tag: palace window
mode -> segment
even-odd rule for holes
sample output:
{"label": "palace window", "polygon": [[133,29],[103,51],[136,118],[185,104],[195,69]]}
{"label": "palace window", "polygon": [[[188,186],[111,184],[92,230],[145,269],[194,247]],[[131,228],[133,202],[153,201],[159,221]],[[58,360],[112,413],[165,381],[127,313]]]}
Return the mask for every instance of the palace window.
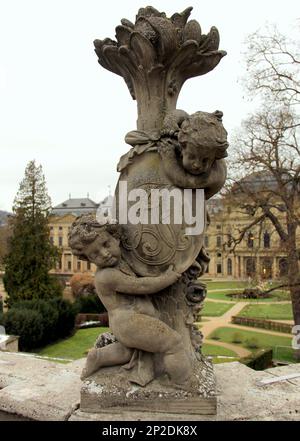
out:
{"label": "palace window", "polygon": [[206,234],[204,240],[205,247],[209,247],[209,238]]}
{"label": "palace window", "polygon": [[217,265],[217,274],[221,274],[222,272],[222,266],[219,262]]}
{"label": "palace window", "polygon": [[59,246],[62,246],[63,244],[63,237],[60,236],[58,239],[59,239]]}
{"label": "palace window", "polygon": [[283,257],[279,261],[279,273],[281,277],[287,276],[288,272],[288,263],[287,259]]}
{"label": "palace window", "polygon": [[263,236],[264,249],[265,248],[270,248],[270,234],[267,232],[265,232]]}
{"label": "palace window", "polygon": [[222,240],[221,236],[217,236],[216,241],[216,245],[217,247],[221,247],[222,245]]}
{"label": "palace window", "polygon": [[273,262],[271,258],[268,258],[266,257],[262,259],[261,272],[261,277],[265,279],[271,279],[272,277],[272,264]]}
{"label": "palace window", "polygon": [[248,257],[246,260],[246,275],[249,277],[251,277],[255,275],[256,273],[256,263],[254,258],[252,257]]}
{"label": "palace window", "polygon": [[247,244],[248,248],[253,248],[254,246],[254,236],[252,232],[249,232],[247,239]]}
{"label": "palace window", "polygon": [[80,272],[81,268],[81,262],[79,261],[77,261],[77,270],[79,270]]}
{"label": "palace window", "polygon": [[227,274],[231,276],[232,274],[232,262],[231,258],[228,258],[227,263]]}

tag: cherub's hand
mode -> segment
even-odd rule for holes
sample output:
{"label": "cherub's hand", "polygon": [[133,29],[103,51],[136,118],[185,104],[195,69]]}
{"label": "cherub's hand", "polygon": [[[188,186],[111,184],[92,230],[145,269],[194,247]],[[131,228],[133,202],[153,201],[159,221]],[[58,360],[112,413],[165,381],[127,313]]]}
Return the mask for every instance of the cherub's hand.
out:
{"label": "cherub's hand", "polygon": [[179,130],[179,128],[176,124],[176,126],[171,127],[164,127],[161,131],[161,136],[164,136],[175,137]]}
{"label": "cherub's hand", "polygon": [[174,150],[174,140],[173,140],[169,138],[162,138],[159,143],[159,150],[165,152],[173,152]]}
{"label": "cherub's hand", "polygon": [[172,283],[175,283],[181,277],[181,273],[177,272],[174,268],[174,265],[170,265],[168,269],[166,270],[165,275],[170,281],[170,285]]}

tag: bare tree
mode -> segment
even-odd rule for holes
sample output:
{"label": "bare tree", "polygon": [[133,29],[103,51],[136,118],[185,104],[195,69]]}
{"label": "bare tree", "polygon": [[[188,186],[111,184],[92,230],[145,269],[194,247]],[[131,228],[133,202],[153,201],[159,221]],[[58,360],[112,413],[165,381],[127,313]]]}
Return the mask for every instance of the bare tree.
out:
{"label": "bare tree", "polygon": [[294,41],[280,33],[276,26],[269,26],[262,32],[256,32],[248,37],[248,48],[246,56],[247,70],[246,85],[248,90],[252,93],[263,95],[269,100],[275,101],[281,104],[292,106],[300,104],[300,45],[299,41]]}
{"label": "bare tree", "polygon": [[300,325],[300,288],[299,259],[300,251],[297,247],[297,231],[300,225],[300,127],[296,124],[297,118],[288,105],[284,105],[280,108],[275,106],[271,108],[267,106],[244,121],[242,129],[234,141],[234,159],[231,166],[232,175],[239,176],[239,179],[231,180],[231,187],[226,196],[232,198],[233,203],[250,215],[250,222],[231,239],[233,248],[244,239],[247,232],[267,221],[273,225],[287,258],[288,268],[288,285],[290,290],[295,324]]}
{"label": "bare tree", "polygon": [[[295,324],[300,325],[300,296],[299,251],[297,247],[297,234],[300,224],[300,120],[299,115],[300,93],[300,41],[293,41],[281,33],[274,27],[268,27],[262,32],[256,32],[247,38],[248,48],[246,54],[247,72],[244,79],[251,97],[258,96],[262,103],[262,110],[258,111],[248,118],[233,143],[234,151],[231,170],[235,180],[228,194],[235,198],[240,208],[250,214],[251,220],[232,240],[233,247],[243,239],[247,232],[267,221],[271,223],[278,236],[280,244],[287,257],[288,269],[288,285],[290,290]],[[296,355],[300,357],[299,350]]]}

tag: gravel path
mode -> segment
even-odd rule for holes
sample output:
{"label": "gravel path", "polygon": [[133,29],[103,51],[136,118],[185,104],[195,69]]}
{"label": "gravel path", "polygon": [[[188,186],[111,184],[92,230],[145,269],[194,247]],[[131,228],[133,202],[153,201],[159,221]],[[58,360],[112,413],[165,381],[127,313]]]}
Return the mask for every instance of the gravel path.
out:
{"label": "gravel path", "polygon": [[[209,339],[208,340],[208,336],[216,329],[222,327],[230,327],[230,328],[260,332],[267,334],[287,337],[288,334],[279,332],[256,328],[248,326],[247,327],[231,323],[232,316],[238,315],[245,306],[252,303],[245,301],[240,301],[232,305],[232,307],[220,317],[205,317],[206,321],[200,322],[197,324],[201,325],[201,331],[203,334],[205,342],[230,349],[236,352],[239,357],[244,357],[250,355],[252,352],[238,345],[229,343],[221,342]],[[226,301],[221,301],[207,298],[206,301],[218,302],[227,303],[233,303]],[[273,303],[278,303],[282,304],[291,302],[268,302],[268,304]]]}
{"label": "gravel path", "polygon": [[252,353],[248,350],[240,346],[234,344],[222,342],[210,339],[205,339],[205,343],[214,345],[226,348],[235,352],[238,356],[239,357],[245,357],[251,354]]}
{"label": "gravel path", "polygon": [[243,357],[248,356],[251,352],[246,349],[234,344],[225,343],[207,339],[208,336],[217,328],[222,327],[226,327],[231,325],[231,317],[238,314],[245,306],[248,303],[244,302],[238,302],[231,307],[226,313],[219,317],[215,317],[210,320],[205,322],[201,322],[201,331],[204,337],[204,341],[208,343],[215,344],[218,346],[222,346],[232,350],[237,353],[239,357]]}

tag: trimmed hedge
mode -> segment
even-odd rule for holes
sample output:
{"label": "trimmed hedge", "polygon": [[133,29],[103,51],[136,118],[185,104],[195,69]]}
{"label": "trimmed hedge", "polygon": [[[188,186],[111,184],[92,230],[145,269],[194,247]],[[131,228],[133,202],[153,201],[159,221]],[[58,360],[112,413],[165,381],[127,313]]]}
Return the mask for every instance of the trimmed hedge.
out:
{"label": "trimmed hedge", "polygon": [[20,336],[19,345],[21,351],[27,351],[44,346],[58,339],[63,338],[71,334],[74,329],[75,323],[76,310],[71,303],[60,298],[56,298],[48,300],[26,300],[15,303],[11,309],[3,315],[3,323],[7,334]]}
{"label": "trimmed hedge", "polygon": [[97,295],[91,294],[91,295],[79,297],[73,304],[75,308],[77,313],[96,314],[98,314],[102,312],[106,312],[106,310],[104,306]]}
{"label": "trimmed hedge", "polygon": [[256,352],[251,356],[240,359],[240,362],[257,371],[266,369],[270,367],[272,367],[273,351],[271,348],[269,349],[263,349]]}
{"label": "trimmed hedge", "polygon": [[[42,319],[42,336],[38,344],[43,345],[55,340],[57,337],[55,328],[59,317],[59,313],[54,306],[49,301],[45,300],[26,300],[15,303],[9,311],[20,310],[25,310],[36,311],[41,315]],[[11,334],[10,330],[6,330],[7,333]],[[21,336],[20,334],[13,334]],[[36,347],[35,345],[31,347]]]}
{"label": "trimmed hedge", "polygon": [[244,326],[248,326],[263,329],[271,330],[279,332],[291,334],[293,325],[286,323],[279,322],[263,319],[259,319],[248,317],[236,316],[232,316],[231,321],[232,323]]}
{"label": "trimmed hedge", "polygon": [[56,338],[63,338],[71,334],[74,329],[75,325],[75,320],[77,312],[75,307],[68,301],[61,298],[54,298],[48,302],[57,309],[58,313],[58,319],[56,325]]}
{"label": "trimmed hedge", "polygon": [[7,334],[12,335],[19,335],[19,347],[21,351],[28,351],[33,348],[39,346],[43,340],[44,336],[44,321],[42,316],[39,312],[35,310],[25,309],[12,309],[4,314],[4,326]]}

